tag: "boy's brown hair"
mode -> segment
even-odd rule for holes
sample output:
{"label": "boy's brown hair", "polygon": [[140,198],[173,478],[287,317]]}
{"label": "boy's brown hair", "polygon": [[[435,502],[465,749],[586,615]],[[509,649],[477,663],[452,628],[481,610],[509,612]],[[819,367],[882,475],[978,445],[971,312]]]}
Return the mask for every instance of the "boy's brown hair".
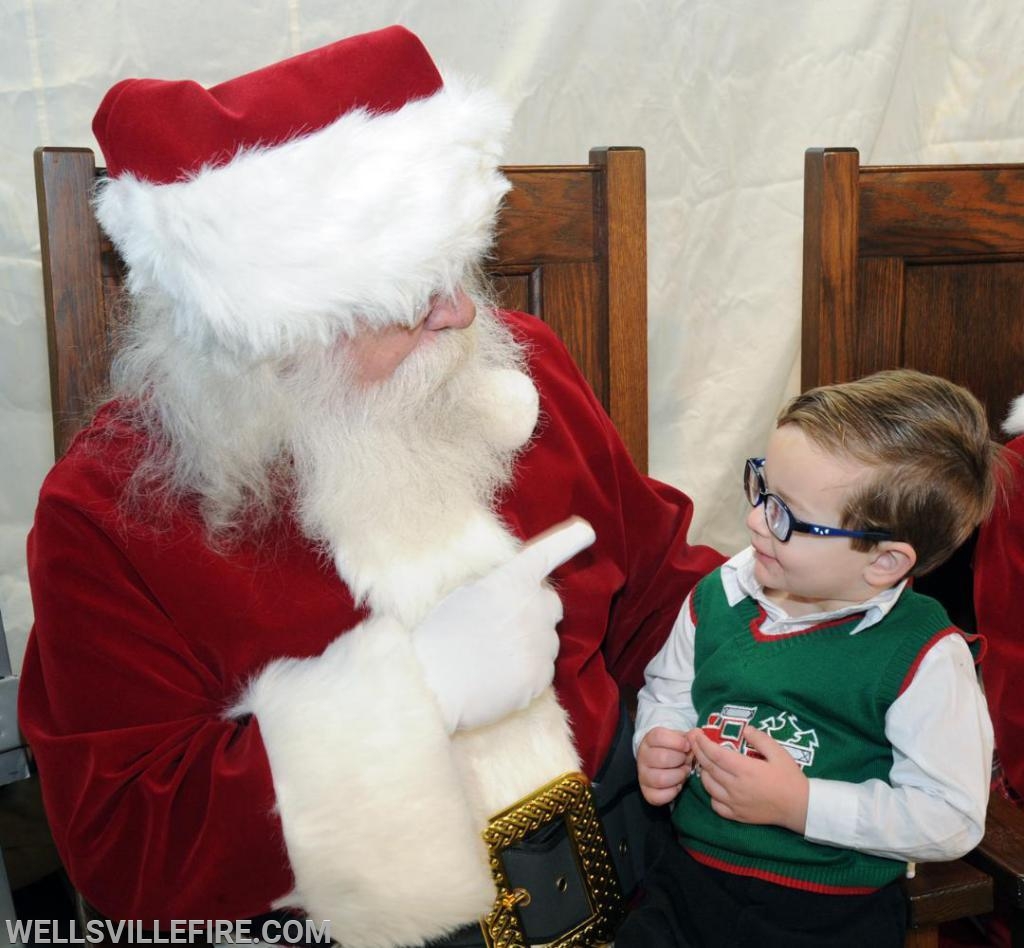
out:
{"label": "boy's brown hair", "polygon": [[[923,575],[944,562],[990,512],[994,502],[1000,447],[991,438],[985,410],[971,392],[943,378],[903,369],[879,372],[856,381],[816,388],[793,398],[778,417],[777,426],[796,424],[813,443],[826,451],[850,457],[874,469],[874,474],[852,491],[842,511],[841,526],[848,529],[888,531],[894,539],[911,543],[918,557],[910,575]],[[875,544],[871,540],[853,539],[853,548],[864,552]]]}

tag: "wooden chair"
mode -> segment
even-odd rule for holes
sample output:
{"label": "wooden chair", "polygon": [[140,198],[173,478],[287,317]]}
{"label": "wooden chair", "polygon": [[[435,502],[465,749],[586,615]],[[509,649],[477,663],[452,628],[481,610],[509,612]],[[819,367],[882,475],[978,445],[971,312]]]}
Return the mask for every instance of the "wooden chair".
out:
{"label": "wooden chair", "polygon": [[[610,415],[641,471],[647,467],[646,250],[645,155],[641,148],[593,148],[589,164],[574,166],[517,166],[503,169],[514,185],[501,212],[495,251],[489,265],[503,305],[540,316],[560,335]],[[90,149],[45,147],[35,151],[56,457],[62,454],[76,431],[88,420],[97,397],[106,385],[110,340],[123,273],[122,263],[96,223],[88,200],[99,171]]]}
{"label": "wooden chair", "polygon": [[[1024,390],[1024,165],[861,167],[855,148],[814,148],[805,156],[802,345],[802,387],[852,379],[880,369],[905,366],[947,377],[971,389],[985,405],[995,431],[1012,397]],[[996,899],[1017,914],[1015,946],[1024,946],[1020,912],[1024,902],[1024,815],[1000,799],[992,798],[984,843],[968,859],[985,874],[962,862],[920,866],[917,878],[907,885],[916,944],[935,944],[937,923],[990,910],[989,878],[994,882]],[[961,627],[973,628],[969,547],[920,588],[941,599]]]}

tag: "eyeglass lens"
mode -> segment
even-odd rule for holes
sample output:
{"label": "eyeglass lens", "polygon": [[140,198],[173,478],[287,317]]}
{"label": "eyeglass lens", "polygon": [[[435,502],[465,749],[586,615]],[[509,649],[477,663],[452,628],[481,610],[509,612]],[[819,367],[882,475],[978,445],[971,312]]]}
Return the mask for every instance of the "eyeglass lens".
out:
{"label": "eyeglass lens", "polygon": [[752,461],[747,461],[744,474],[744,486],[748,502],[755,507],[760,503],[761,496],[763,489],[763,484],[760,475]]}
{"label": "eyeglass lens", "polygon": [[775,495],[767,494],[764,499],[766,521],[769,529],[776,538],[784,542],[788,537],[790,530],[790,515],[787,509]]}
{"label": "eyeglass lens", "polygon": [[790,514],[788,510],[776,496],[766,492],[762,476],[755,462],[748,459],[744,473],[744,486],[748,501],[754,508],[764,502],[764,513],[767,525],[772,534],[784,543],[790,534]]}

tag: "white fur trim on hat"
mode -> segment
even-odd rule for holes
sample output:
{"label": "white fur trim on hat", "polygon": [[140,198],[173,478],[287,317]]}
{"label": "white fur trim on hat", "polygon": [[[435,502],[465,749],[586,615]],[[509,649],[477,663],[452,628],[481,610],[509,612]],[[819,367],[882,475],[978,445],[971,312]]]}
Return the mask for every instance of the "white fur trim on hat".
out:
{"label": "white fur trim on hat", "polygon": [[1002,426],[1005,433],[1009,435],[1018,435],[1024,433],[1024,394],[1016,398],[1011,404],[1008,414]]}
{"label": "white fur trim on hat", "polygon": [[392,113],[349,112],[321,130],[276,146],[242,151],[226,165],[205,168],[189,180],[157,185],[126,174],[102,183],[95,204],[97,217],[128,265],[127,287],[134,294],[156,294],[168,302],[175,334],[202,352],[216,346],[243,357],[258,358],[283,354],[306,342],[328,343],[340,333],[351,334],[362,320],[371,326],[412,325],[432,294],[451,292],[490,246],[497,208],[510,185],[497,169],[509,119],[507,110],[488,91],[471,89],[450,77],[434,96],[411,102]]}
{"label": "white fur trim on hat", "polygon": [[294,891],[278,901],[280,906],[299,907],[317,921],[330,919],[333,937],[351,948],[381,948],[421,943],[476,919],[489,909],[495,894],[484,846],[473,820],[435,699],[425,684],[407,634],[394,619],[375,617],[339,637],[319,658],[275,661],[256,678],[231,715],[252,714],[257,718],[269,759],[285,839],[295,881]]}

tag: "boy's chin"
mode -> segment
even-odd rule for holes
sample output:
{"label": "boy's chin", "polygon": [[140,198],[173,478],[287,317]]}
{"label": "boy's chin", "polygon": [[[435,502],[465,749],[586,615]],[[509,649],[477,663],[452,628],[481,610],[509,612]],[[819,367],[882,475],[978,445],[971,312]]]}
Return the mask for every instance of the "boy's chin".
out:
{"label": "boy's chin", "polygon": [[776,561],[759,553],[755,552],[753,573],[755,578],[760,585],[766,589],[771,585],[774,574],[773,567]]}

